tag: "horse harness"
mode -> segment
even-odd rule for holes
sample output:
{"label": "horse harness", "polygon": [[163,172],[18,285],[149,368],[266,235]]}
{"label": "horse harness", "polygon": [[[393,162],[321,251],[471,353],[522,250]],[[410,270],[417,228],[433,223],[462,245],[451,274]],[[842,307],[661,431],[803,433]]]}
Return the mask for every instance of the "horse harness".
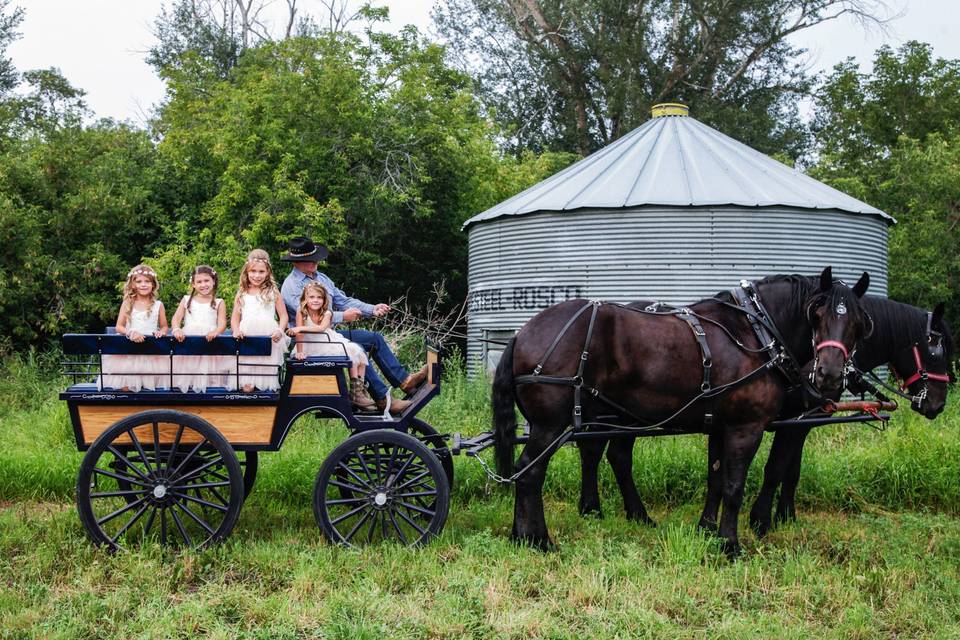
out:
{"label": "horse harness", "polygon": [[[820,397],[813,385],[800,374],[800,366],[787,347],[786,342],[760,300],[759,293],[750,281],[742,280],[739,287],[731,290],[736,304],[716,299],[714,301],[743,313],[748,319],[761,347],[757,350],[749,349],[717,321],[697,314],[687,307],[677,308],[657,302],[640,309],[616,303],[605,303],[599,300],[590,300],[570,318],[551,343],[531,374],[515,376],[515,384],[547,384],[573,387],[574,399],[572,418],[573,432],[583,430],[583,391],[622,415],[636,420],[635,425],[620,427],[626,430],[647,430],[659,428],[671,421],[697,401],[710,400],[747,383],[763,371],[775,368],[782,372],[791,386],[804,386],[816,397]],[[583,377],[599,309],[602,304],[611,304],[634,312],[666,316],[671,315],[685,322],[690,329],[701,353],[702,372],[701,393],[668,418],[652,425],[603,394],[600,390],[586,384]],[[708,321],[721,327],[741,349],[754,352],[767,352],[768,358],[761,366],[733,382],[715,387],[711,384],[712,354],[700,319]],[[584,345],[581,352],[575,376],[542,375],[543,368],[569,329],[588,309],[590,313]],[[713,414],[708,410],[704,417],[704,428],[713,424]],[[815,346],[815,350],[835,345],[829,341]]]}

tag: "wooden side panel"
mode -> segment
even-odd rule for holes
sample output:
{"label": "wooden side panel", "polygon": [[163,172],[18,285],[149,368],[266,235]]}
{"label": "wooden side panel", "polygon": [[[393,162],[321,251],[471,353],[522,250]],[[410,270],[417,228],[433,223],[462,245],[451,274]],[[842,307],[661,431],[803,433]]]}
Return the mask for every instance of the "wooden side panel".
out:
{"label": "wooden side panel", "polygon": [[434,370],[433,365],[439,361],[439,355],[437,352],[427,348],[427,367],[428,375],[427,382],[432,385],[436,383],[433,379],[434,375]]}
{"label": "wooden side panel", "polygon": [[[170,409],[193,414],[206,420],[220,431],[229,442],[239,444],[269,444],[276,410],[274,406],[176,406],[112,405],[81,405],[77,407],[85,443],[90,444],[104,431],[118,421],[131,414],[156,409]],[[161,444],[172,444],[178,429],[176,425],[159,423]],[[144,443],[153,443],[152,424],[135,429],[136,436]],[[186,431],[180,440],[186,443],[198,441],[196,435]],[[123,444],[125,440],[121,439],[117,442]]]}
{"label": "wooden side panel", "polygon": [[341,391],[339,387],[338,379],[336,375],[296,375],[293,379],[291,385],[290,395],[340,395]]}

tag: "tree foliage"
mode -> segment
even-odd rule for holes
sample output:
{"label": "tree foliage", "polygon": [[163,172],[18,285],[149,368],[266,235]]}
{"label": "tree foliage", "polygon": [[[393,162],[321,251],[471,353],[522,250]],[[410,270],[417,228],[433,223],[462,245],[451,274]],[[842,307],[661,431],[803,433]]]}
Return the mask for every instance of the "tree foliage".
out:
{"label": "tree foliage", "polygon": [[679,101],[690,105],[698,118],[767,153],[780,151],[795,157],[804,149],[804,132],[797,115],[797,98],[808,91],[811,82],[797,60],[801,51],[788,43],[787,36],[843,14],[853,14],[870,21],[880,3],[864,0],[441,0],[433,15],[440,31],[463,68],[473,70],[479,94],[509,131],[513,149],[556,149],[586,154],[622,135],[649,118],[649,107],[658,102]]}
{"label": "tree foliage", "polygon": [[876,53],[871,73],[863,73],[852,60],[836,66],[817,96],[813,127],[817,143],[818,160],[811,173],[898,218],[898,223],[890,232],[890,296],[931,309],[938,301],[948,302],[948,318],[960,325],[960,190],[960,67],[960,61],[935,59],[929,45],[910,41],[895,51],[885,46]]}

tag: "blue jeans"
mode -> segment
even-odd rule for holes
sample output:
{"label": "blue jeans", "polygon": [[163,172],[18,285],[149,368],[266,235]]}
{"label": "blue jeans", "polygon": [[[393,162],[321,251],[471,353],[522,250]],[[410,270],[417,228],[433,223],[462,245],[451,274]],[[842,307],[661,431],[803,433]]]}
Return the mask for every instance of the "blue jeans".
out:
{"label": "blue jeans", "polygon": [[[392,386],[397,387],[407,378],[408,373],[395,356],[381,334],[365,330],[344,329],[337,331],[349,340],[356,343],[364,348],[368,355],[379,367]],[[382,380],[374,368],[371,366],[366,369],[365,377],[368,382],[371,395],[374,399],[379,400],[385,397],[389,391],[389,387]]]}

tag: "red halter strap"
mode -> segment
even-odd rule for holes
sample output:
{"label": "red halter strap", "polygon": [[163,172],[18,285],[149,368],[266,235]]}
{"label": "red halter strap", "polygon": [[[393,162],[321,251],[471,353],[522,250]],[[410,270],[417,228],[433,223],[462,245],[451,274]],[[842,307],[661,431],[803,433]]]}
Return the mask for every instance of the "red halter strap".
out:
{"label": "red halter strap", "polygon": [[845,345],[841,342],[833,340],[825,340],[815,346],[815,353],[817,353],[821,350],[830,347],[838,348],[843,354],[845,361],[849,359],[849,352]]}
{"label": "red halter strap", "polygon": [[925,376],[926,378],[937,381],[946,382],[950,380],[948,375],[927,372],[923,367],[918,347],[914,345],[912,350],[916,367],[916,372],[912,375],[904,380],[901,388],[905,390],[912,384]]}

